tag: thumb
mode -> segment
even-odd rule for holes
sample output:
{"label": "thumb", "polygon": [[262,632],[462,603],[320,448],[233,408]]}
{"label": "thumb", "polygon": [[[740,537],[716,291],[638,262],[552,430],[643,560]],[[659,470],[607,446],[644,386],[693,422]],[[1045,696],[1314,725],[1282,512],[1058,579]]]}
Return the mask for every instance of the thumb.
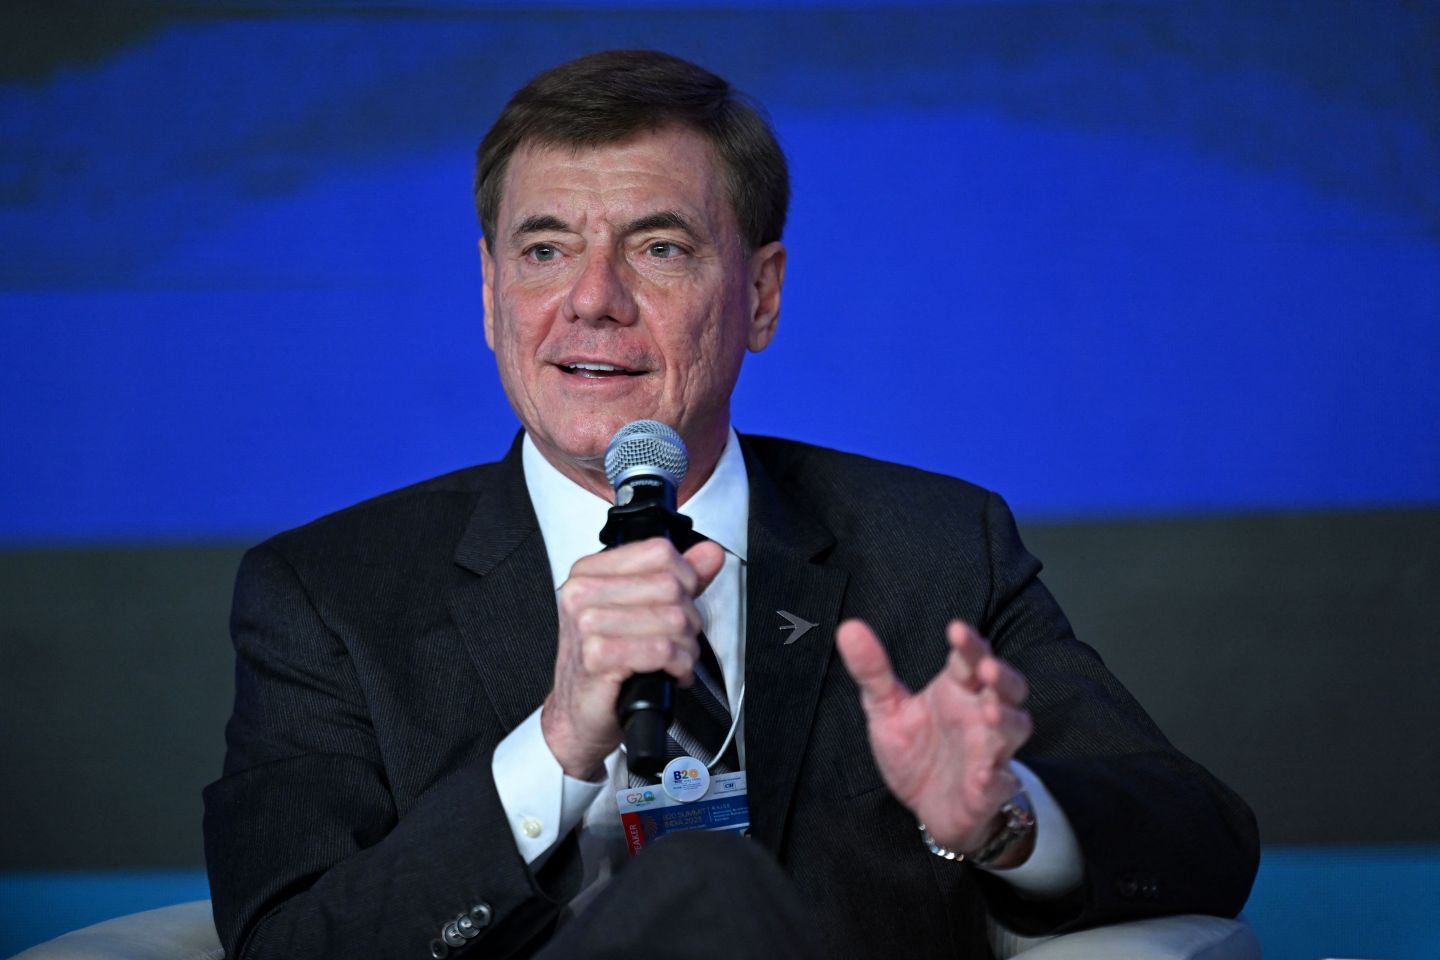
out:
{"label": "thumb", "polygon": [[705,591],[724,566],[725,558],[725,551],[719,544],[707,540],[694,545],[684,553],[683,557],[697,573],[699,579],[695,592],[697,597]]}
{"label": "thumb", "polygon": [[894,674],[888,657],[879,639],[864,620],[850,619],[841,624],[836,635],[836,645],[846,668],[859,687],[862,701],[867,713],[877,710],[887,711],[895,708],[909,692]]}

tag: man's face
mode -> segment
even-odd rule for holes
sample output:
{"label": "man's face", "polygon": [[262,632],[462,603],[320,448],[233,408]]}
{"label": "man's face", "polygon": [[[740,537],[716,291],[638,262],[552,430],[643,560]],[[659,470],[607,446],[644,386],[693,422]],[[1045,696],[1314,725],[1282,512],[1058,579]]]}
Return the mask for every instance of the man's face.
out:
{"label": "man's face", "polygon": [[763,350],[773,334],[783,277],[784,251],[778,242],[746,255],[713,149],[702,135],[682,128],[667,128],[611,145],[582,149],[521,147],[509,162],[491,250],[482,242],[486,339],[496,356],[503,387],[523,424],[545,457],[572,478],[597,489],[598,460],[616,429],[633,420],[652,417],[676,428],[690,447],[693,490],[724,447],[730,399],[746,349]]}

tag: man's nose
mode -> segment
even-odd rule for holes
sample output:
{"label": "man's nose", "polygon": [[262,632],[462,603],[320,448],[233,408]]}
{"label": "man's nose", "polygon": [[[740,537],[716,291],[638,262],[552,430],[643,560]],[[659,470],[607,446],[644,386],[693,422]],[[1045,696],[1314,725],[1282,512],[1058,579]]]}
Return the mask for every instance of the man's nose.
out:
{"label": "man's nose", "polygon": [[581,269],[568,293],[566,305],[570,317],[575,320],[591,323],[613,322],[623,325],[634,324],[639,314],[630,286],[632,279],[628,266],[623,259],[607,251],[593,251],[586,254]]}

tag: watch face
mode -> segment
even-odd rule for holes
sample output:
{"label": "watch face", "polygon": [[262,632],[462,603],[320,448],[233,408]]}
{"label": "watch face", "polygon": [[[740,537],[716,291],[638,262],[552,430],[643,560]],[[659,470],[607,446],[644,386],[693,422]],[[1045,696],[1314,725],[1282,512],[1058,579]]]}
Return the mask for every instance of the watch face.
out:
{"label": "watch face", "polygon": [[1027,794],[1022,790],[1014,795],[1011,800],[1001,806],[1000,812],[1005,818],[1005,822],[996,835],[986,842],[978,853],[974,854],[970,859],[978,865],[986,866],[998,859],[1016,842],[1026,836],[1034,829],[1035,821],[1033,810]]}
{"label": "watch face", "polygon": [[1022,790],[1000,808],[1007,819],[1006,829],[1026,831],[1034,826],[1034,817],[1032,808],[1027,794]]}

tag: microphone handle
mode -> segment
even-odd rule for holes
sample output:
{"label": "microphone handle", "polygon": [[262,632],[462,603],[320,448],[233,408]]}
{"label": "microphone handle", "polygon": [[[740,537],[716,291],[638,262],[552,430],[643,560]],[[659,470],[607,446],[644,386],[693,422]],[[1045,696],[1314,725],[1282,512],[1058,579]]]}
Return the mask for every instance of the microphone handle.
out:
{"label": "microphone handle", "polygon": [[622,728],[628,769],[644,777],[659,777],[667,762],[668,728],[674,714],[675,682],[673,677],[662,671],[632,675],[623,682],[617,703],[617,712]]}

